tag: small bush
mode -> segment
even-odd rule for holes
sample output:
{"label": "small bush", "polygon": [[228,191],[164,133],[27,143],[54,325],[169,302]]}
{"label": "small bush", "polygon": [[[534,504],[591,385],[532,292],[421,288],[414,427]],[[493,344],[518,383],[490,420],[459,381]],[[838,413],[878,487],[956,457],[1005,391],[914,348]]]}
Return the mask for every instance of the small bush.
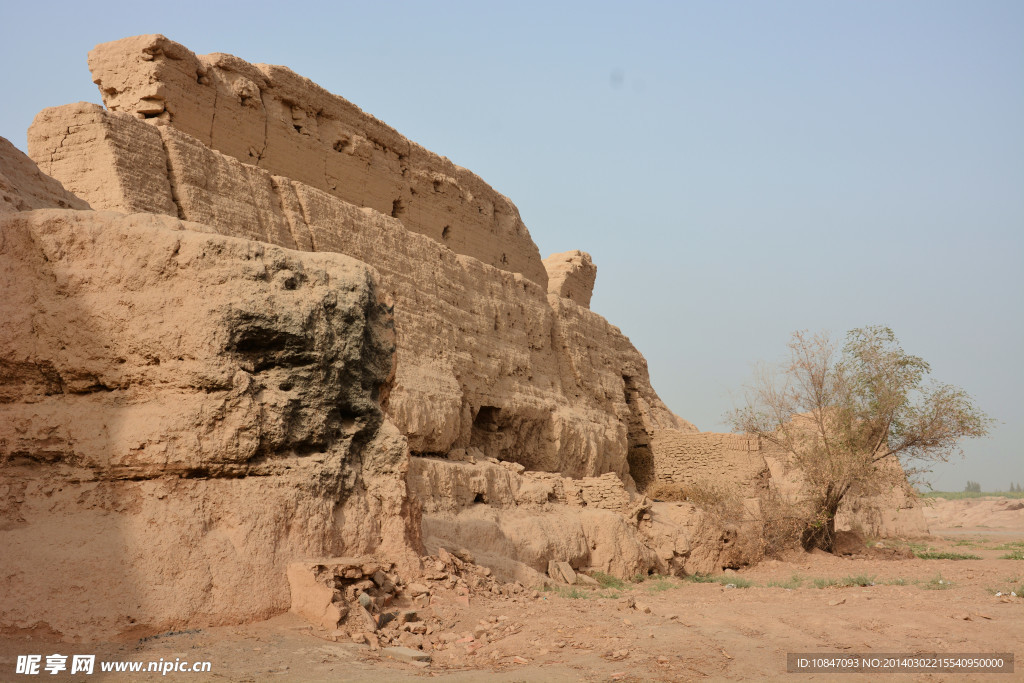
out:
{"label": "small bush", "polygon": [[598,583],[601,588],[623,589],[626,586],[624,581],[608,574],[601,572],[594,572],[592,576]]}
{"label": "small bush", "polygon": [[695,574],[684,577],[684,581],[695,583],[713,583],[717,582],[715,577],[710,575],[702,574]]}
{"label": "small bush", "polygon": [[827,578],[817,578],[813,580],[815,588],[822,589],[839,585],[836,580]]}
{"label": "small bush", "polygon": [[741,495],[737,489],[720,485],[713,482],[703,481],[686,485],[681,488],[685,500],[695,505],[720,526],[734,525],[739,527],[749,517]]}
{"label": "small bush", "polygon": [[772,487],[760,497],[760,531],[763,555],[769,557],[777,557],[784,551],[798,546],[809,517],[809,512],[806,505],[796,504],[787,500]]}
{"label": "small bush", "polygon": [[668,482],[657,480],[650,485],[644,490],[644,494],[653,500],[676,502],[688,501],[686,487],[680,484],[673,482]]}

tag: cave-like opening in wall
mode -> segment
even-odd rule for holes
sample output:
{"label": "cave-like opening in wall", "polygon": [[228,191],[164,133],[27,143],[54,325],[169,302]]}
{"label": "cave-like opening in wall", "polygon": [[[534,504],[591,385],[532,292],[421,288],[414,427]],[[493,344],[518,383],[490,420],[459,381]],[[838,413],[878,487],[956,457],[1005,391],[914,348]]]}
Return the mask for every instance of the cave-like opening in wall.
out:
{"label": "cave-like opening in wall", "polygon": [[635,483],[639,492],[644,492],[654,481],[655,475],[654,460],[650,442],[650,435],[644,427],[638,399],[639,393],[634,378],[628,375],[623,375],[625,403],[629,409],[626,422],[627,432],[627,461],[629,472]]}
{"label": "cave-like opening in wall", "polygon": [[469,446],[477,448],[487,457],[499,460],[519,463],[528,469],[547,471],[557,471],[557,462],[547,457],[551,441],[551,421],[548,411],[482,405],[475,413],[472,424]]}

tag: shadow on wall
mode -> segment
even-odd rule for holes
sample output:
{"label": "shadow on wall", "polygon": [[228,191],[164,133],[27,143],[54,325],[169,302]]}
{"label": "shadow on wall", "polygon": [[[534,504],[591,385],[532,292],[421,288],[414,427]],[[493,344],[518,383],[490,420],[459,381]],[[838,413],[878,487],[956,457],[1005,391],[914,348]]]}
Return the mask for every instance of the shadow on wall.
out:
{"label": "shadow on wall", "polygon": [[180,225],[175,219],[47,210],[5,218],[0,239],[3,348],[11,350],[0,370],[0,482],[5,523],[0,529],[1,626],[9,634],[44,632],[68,638],[132,637],[185,627],[252,621],[287,610],[290,604],[285,566],[295,558],[373,552],[390,538],[395,558],[410,550],[403,516],[405,441],[393,428],[385,431],[376,397],[391,372],[394,344],[389,312],[378,300],[367,266],[338,255],[302,255],[272,246],[167,228]]}
{"label": "shadow on wall", "polygon": [[549,415],[530,415],[531,411],[504,411],[498,407],[485,405],[479,408],[473,420],[469,446],[479,448],[486,457],[492,457],[502,461],[516,462],[532,470],[537,464],[537,455],[545,451],[552,439],[550,419]]}
{"label": "shadow on wall", "polygon": [[2,512],[0,574],[5,579],[0,605],[4,636],[90,637],[89,629],[69,627],[68,611],[83,611],[107,633],[131,634],[138,625],[147,600],[145,568],[133,566],[126,549],[132,539],[132,517],[140,511],[135,491],[142,485],[128,477],[114,480],[98,473],[111,467],[113,444],[130,428],[122,422],[128,416],[119,385],[109,371],[122,360],[112,349],[111,330],[59,255],[53,235],[39,234],[20,213],[14,218],[6,217],[0,239],[0,289],[3,293],[0,334],[6,358],[0,361],[0,508]]}
{"label": "shadow on wall", "polygon": [[642,414],[639,404],[639,395],[634,378],[623,374],[625,401],[629,412],[627,418],[627,460],[630,472],[639,493],[645,492],[655,479],[655,467],[653,454],[650,443],[651,438],[644,426]]}

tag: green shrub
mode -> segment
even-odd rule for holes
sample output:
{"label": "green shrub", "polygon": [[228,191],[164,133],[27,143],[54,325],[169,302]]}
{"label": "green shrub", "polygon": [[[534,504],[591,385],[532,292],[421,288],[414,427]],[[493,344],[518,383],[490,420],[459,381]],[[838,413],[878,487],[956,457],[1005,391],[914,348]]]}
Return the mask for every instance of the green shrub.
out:
{"label": "green shrub", "polygon": [[594,572],[592,576],[598,583],[603,588],[623,589],[626,583],[622,580],[603,572]]}

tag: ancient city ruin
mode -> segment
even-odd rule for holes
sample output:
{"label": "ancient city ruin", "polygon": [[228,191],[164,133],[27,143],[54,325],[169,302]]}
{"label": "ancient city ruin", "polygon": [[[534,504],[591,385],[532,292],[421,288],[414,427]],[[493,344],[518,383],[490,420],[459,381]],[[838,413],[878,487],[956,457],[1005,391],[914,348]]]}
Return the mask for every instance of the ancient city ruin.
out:
{"label": "ancient city ruin", "polygon": [[[755,507],[767,491],[790,495],[799,490],[799,473],[787,472],[781,455],[745,435],[702,432],[661,403],[643,357],[618,328],[588,308],[598,269],[584,250],[542,257],[515,205],[479,178],[285,67],[251,64],[227,54],[199,55],[163,36],[149,34],[100,45],[87,58],[104,105],[66,104],[41,111],[29,131],[29,157],[0,140],[0,277],[3,281],[0,434],[2,628],[45,630],[60,638],[140,636],[176,629],[249,622],[294,610],[328,631],[425,647],[411,610],[427,607],[436,591],[522,591],[547,582],[584,581],[595,570],[617,577],[694,574],[744,566],[758,558],[756,533],[713,517],[695,504],[647,496],[652,487],[712,480],[734,487]],[[921,511],[899,487],[886,495],[855,500],[844,513],[844,523],[879,536],[927,531]],[[385,635],[390,604],[401,605],[394,636]],[[90,609],[69,610],[61,597],[69,592]]]}

